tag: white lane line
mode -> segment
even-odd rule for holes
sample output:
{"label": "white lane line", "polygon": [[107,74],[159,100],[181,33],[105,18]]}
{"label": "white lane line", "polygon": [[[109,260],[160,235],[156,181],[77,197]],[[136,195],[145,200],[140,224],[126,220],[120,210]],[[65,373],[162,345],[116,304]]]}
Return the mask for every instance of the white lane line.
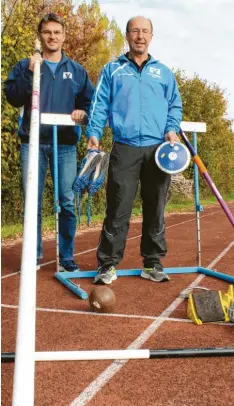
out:
{"label": "white lane line", "polygon": [[[80,311],[70,310],[58,309],[40,308],[36,308],[37,311],[45,312],[69,314],[82,315],[90,315],[96,317],[111,317],[126,318],[135,319],[156,320],[161,319],[164,321],[182,323],[191,323],[193,322],[189,319],[178,318],[168,317],[155,316],[139,315],[135,315],[117,314],[99,313]],[[231,322],[216,322],[211,324],[230,326],[234,328],[234,324]],[[1,304],[1,307],[7,309],[18,309],[18,305],[13,305]],[[7,322],[7,319],[6,321],[2,321],[2,323]]]}
{"label": "white lane line", "polygon": [[[155,320],[163,318],[159,316],[138,315],[122,314],[97,313],[86,311],[66,310],[62,309],[57,309],[43,308],[37,307],[36,310],[39,311],[43,312],[60,313],[66,314],[85,315],[90,315],[94,317],[110,317],[108,318],[115,317],[121,318],[140,319],[146,319]],[[179,318],[171,318],[167,317],[162,319],[165,321],[186,322],[190,322],[190,320]],[[10,309],[18,309],[18,305],[15,305],[1,304],[2,309],[3,308]]]}
{"label": "white lane line", "polygon": [[[195,218],[188,220],[178,223],[171,225],[165,228],[167,229],[181,225],[192,221],[195,221]],[[76,254],[74,254],[74,257],[77,256],[92,252],[97,250],[97,248],[91,248],[93,249],[86,250]],[[10,274],[2,276],[1,279],[5,279],[10,277],[12,276],[19,275],[19,272],[15,272]],[[51,261],[44,263],[40,264],[40,267],[43,267],[52,264],[56,262],[56,260],[51,260]],[[128,238],[127,241],[133,240],[141,237],[141,234],[136,236]],[[202,216],[201,218],[204,218],[220,212],[218,211]]]}
{"label": "white lane line", "polygon": [[1,279],[5,279],[11,277],[12,276],[19,275],[19,272],[13,272],[15,273],[8,274],[1,277]]}
{"label": "white lane line", "polygon": [[[70,406],[83,406],[87,404],[110,380],[129,360],[116,360],[109,365],[99,376],[84,389],[77,398],[73,400]],[[164,318],[168,318],[184,300],[183,298],[176,298],[167,309],[163,311],[157,320],[156,320],[135,339],[126,349],[138,349],[157,331],[160,326],[164,321]],[[208,268],[210,269],[219,262],[224,255],[231,249],[234,244],[234,241],[225,249],[209,264]],[[188,286],[188,289],[195,288],[205,276],[201,274]]]}
{"label": "white lane line", "polygon": [[234,245],[234,240],[226,247],[227,248],[223,250],[225,251],[222,251],[219,255],[208,267],[210,269],[212,269],[223,257]]}
{"label": "white lane line", "polygon": [[[40,308],[36,308],[37,311],[46,312],[69,314],[82,315],[90,315],[96,317],[115,317],[122,318],[139,319],[154,320],[163,319],[163,321],[182,323],[191,323],[193,322],[189,319],[166,317],[163,318],[159,316],[136,315],[117,314],[99,313],[81,311],[71,310],[58,309]],[[18,309],[18,305],[13,305],[1,304],[2,309],[3,308],[10,309]],[[211,324],[215,324],[220,325],[230,326],[234,328],[234,324],[230,322],[218,322],[214,323]]]}

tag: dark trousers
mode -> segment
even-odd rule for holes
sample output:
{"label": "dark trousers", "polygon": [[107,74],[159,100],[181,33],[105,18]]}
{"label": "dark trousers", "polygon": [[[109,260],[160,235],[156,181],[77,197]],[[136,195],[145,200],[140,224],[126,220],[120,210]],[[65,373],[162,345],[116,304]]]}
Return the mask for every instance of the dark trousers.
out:
{"label": "dark trousers", "polygon": [[163,172],[157,167],[154,157],[157,145],[145,147],[134,147],[115,142],[110,157],[107,186],[107,203],[106,216],[104,221],[97,252],[98,266],[105,266],[116,265],[122,260],[125,248],[130,219],[134,200],[137,192],[139,181],[141,182],[141,193],[143,208],[143,217],[141,247],[141,254],[145,267],[152,267],[159,262],[160,257],[164,257],[167,251],[165,237],[164,214],[167,193],[170,182],[170,175]]}

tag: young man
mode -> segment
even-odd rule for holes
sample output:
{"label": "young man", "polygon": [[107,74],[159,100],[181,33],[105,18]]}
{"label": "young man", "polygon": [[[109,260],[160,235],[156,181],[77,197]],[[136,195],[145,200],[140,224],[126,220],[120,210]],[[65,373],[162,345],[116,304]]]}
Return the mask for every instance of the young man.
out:
{"label": "young man", "polygon": [[[8,102],[15,107],[24,106],[24,112],[19,131],[19,135],[21,139],[21,157],[23,192],[26,193],[26,187],[29,147],[30,118],[33,74],[35,61],[40,59],[41,65],[40,100],[40,113],[54,113],[71,114],[72,119],[78,123],[84,122],[88,113],[94,89],[84,68],[76,62],[67,57],[62,48],[65,38],[65,28],[64,23],[60,17],[54,14],[48,14],[42,18],[38,26],[38,36],[41,42],[42,54],[37,53],[28,59],[20,60],[10,73],[5,83],[5,92]],[[72,187],[77,171],[77,161],[76,146],[78,139],[78,133],[76,127],[60,126],[58,130],[58,163],[59,197],[61,209],[59,216],[59,242],[60,270],[75,271],[79,269],[73,259],[74,247],[74,241],[76,230],[76,220],[74,202],[74,195]],[[38,203],[37,257],[39,261],[42,256],[41,220],[42,214],[42,201],[48,162],[53,177],[53,143],[51,126],[40,125],[39,168]]]}
{"label": "young man", "polygon": [[156,282],[167,281],[169,277],[164,273],[160,258],[165,256],[167,251],[165,238],[164,213],[167,193],[171,176],[163,172],[157,167],[154,157],[157,147],[168,139],[173,146],[174,141],[179,141],[177,135],[182,117],[182,105],[175,77],[171,70],[148,54],[148,49],[153,33],[152,23],[149,19],[142,17],[135,17],[128,21],[126,29],[126,36],[129,46],[129,52],[119,57],[115,62],[111,62],[105,66],[101,74],[92,102],[87,132],[89,148],[98,148],[103,128],[108,117],[113,133],[113,139],[114,143],[110,157],[107,188],[107,208],[97,252],[98,266],[98,273],[93,283],[102,284],[109,284],[117,278],[115,267],[123,257],[133,203],[140,179],[141,185],[141,195],[143,203],[143,219],[141,245],[141,254],[144,266],[141,276]]}

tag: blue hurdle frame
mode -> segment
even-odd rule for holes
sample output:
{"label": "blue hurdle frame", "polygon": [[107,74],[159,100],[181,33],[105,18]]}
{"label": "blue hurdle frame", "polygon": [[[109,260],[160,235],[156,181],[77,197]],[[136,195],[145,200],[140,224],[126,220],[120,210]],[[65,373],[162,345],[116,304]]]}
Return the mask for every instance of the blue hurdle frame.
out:
{"label": "blue hurdle frame", "polygon": [[[199,190],[198,168],[195,163],[193,164],[194,170],[194,178],[195,194],[194,198],[195,202],[196,217],[197,235],[197,254],[198,266],[190,267],[186,267],[164,268],[164,272],[168,274],[185,274],[198,273],[214,277],[225,281],[234,285],[234,277],[226,274],[223,274],[207,268],[201,267],[201,259],[200,236],[200,212],[204,210],[201,204],[200,205]],[[97,271],[79,271],[75,272],[56,272],[54,276],[60,282],[71,291],[80,298],[84,300],[88,298],[87,292],[78,285],[72,282],[70,279],[74,279],[93,278],[97,275]],[[66,125],[75,125],[75,123],[66,115],[54,115],[44,114],[45,119],[47,124],[53,125],[53,131],[55,135],[57,132],[57,125],[63,123],[63,116],[66,121]],[[140,276],[142,269],[129,269],[125,270],[117,270],[117,277],[126,276]],[[197,152],[197,133],[191,129],[186,130],[192,133],[194,150]],[[205,132],[205,123],[185,123],[189,125],[193,124],[198,126],[198,132]],[[202,125],[203,130],[199,131],[199,125]],[[58,144],[55,141],[54,145],[56,149]],[[51,120],[49,116],[53,116]]]}
{"label": "blue hurdle frame", "polygon": [[[80,285],[77,285],[68,279],[71,279],[93,278],[97,275],[97,271],[81,271],[77,272],[55,272],[55,278],[75,294],[79,297],[84,300],[88,298],[87,292],[80,288]],[[198,273],[214,277],[225,281],[231,284],[234,284],[234,277],[201,267],[181,267],[177,268],[164,268],[164,272],[168,274],[183,274]],[[129,270],[116,270],[117,275],[118,277],[123,276],[140,276],[142,269],[131,269],[133,270],[127,269]]]}

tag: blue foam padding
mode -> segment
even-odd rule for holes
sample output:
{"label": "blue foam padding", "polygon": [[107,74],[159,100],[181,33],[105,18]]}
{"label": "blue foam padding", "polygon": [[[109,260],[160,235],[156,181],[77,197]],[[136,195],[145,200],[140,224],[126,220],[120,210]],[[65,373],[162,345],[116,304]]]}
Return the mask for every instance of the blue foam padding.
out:
{"label": "blue foam padding", "polygon": [[[56,272],[55,274],[55,278],[58,280],[70,290],[82,299],[84,299],[84,300],[88,298],[88,296],[87,292],[86,292],[78,286],[73,283],[66,278],[68,277],[64,275],[67,274],[74,274],[74,272]],[[71,276],[70,277],[71,279]]]}
{"label": "blue foam padding", "polygon": [[[79,278],[89,278],[94,277],[97,275],[97,271],[91,270],[93,271],[86,271],[66,272],[62,272],[59,274],[63,275],[62,278],[70,278],[74,279]],[[198,272],[198,267],[181,267],[177,268],[164,268],[165,273],[171,274],[175,274],[192,273]],[[128,269],[126,270],[116,270],[117,272],[117,276],[137,276],[141,275],[142,269]]]}
{"label": "blue foam padding", "polygon": [[[71,282],[69,279],[93,278],[97,275],[97,271],[91,270],[93,271],[87,271],[65,272],[55,272],[55,278],[61,282],[65,286],[74,293],[82,299],[87,299],[89,295],[85,291],[78,286]],[[164,268],[165,273],[170,274],[182,274],[199,273],[214,277],[225,281],[234,284],[234,277],[229,275],[220,273],[206,268],[198,267],[179,267],[175,268]],[[117,276],[140,276],[142,269],[129,269],[127,270],[117,270]]]}
{"label": "blue foam padding", "polygon": [[234,284],[234,276],[229,275],[221,273],[211,270],[210,270],[206,268],[199,267],[198,272],[202,273],[203,274],[217,278],[225,281],[229,283]]}

